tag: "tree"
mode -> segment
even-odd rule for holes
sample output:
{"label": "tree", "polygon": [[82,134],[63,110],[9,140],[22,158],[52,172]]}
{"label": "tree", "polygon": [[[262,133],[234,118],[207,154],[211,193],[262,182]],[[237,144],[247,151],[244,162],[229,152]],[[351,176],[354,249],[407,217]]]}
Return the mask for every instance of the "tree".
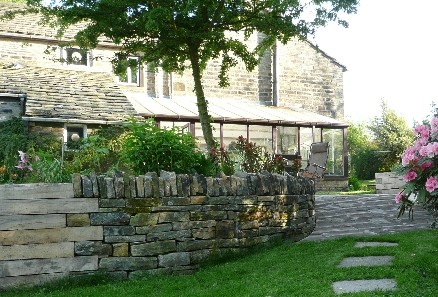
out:
{"label": "tree", "polygon": [[408,126],[405,119],[397,115],[393,110],[388,107],[386,102],[382,99],[381,104],[382,114],[374,118],[371,122],[368,127],[373,134],[376,142],[381,154],[382,162],[380,170],[383,171],[390,171],[394,165],[400,163],[400,158],[405,149],[413,142],[414,138],[413,131]]}
{"label": "tree", "polygon": [[348,128],[347,139],[351,162],[351,176],[356,176],[357,178],[365,180],[370,179],[374,179],[375,173],[379,171],[379,167],[380,161],[376,152],[378,148],[376,144],[373,140],[369,131],[367,131],[366,125],[362,123],[357,124],[351,123]]}
{"label": "tree", "polygon": [[[221,59],[221,69],[219,74],[220,86],[228,85],[227,70],[237,64],[239,60],[243,61],[249,71],[254,69],[263,54],[278,40],[285,43],[293,37],[304,39],[318,27],[323,26],[329,21],[338,21],[341,25],[348,26],[346,22],[338,18],[338,13],[355,13],[359,0],[230,0],[73,0],[52,0],[50,5],[47,0],[26,0],[30,11],[44,13],[46,21],[60,28],[60,34],[71,25],[85,22],[86,26],[74,37],[81,48],[93,48],[97,45],[99,36],[104,36],[122,47],[114,62],[115,68],[121,72],[121,67],[128,56],[142,54],[138,62],[162,67],[167,72],[180,72],[191,66],[200,121],[208,150],[215,146],[207,104],[202,85],[202,74],[208,61],[217,58]],[[231,36],[230,32],[242,32],[247,39],[254,32],[262,33],[266,36],[255,49],[250,49],[243,41]],[[313,17],[306,19],[310,12],[313,12]]]}

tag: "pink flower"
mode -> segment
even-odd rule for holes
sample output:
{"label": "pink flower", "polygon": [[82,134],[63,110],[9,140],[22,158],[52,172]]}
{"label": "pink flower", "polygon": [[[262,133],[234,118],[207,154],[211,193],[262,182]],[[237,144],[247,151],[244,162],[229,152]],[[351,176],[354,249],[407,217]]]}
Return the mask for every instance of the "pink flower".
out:
{"label": "pink flower", "polygon": [[438,179],[434,176],[430,176],[432,177],[428,177],[425,184],[426,190],[431,193],[432,192],[436,189],[438,188]]}
{"label": "pink flower", "polygon": [[431,123],[431,134],[433,134],[437,132],[438,132],[438,117],[433,117],[431,120],[430,125]]}
{"label": "pink flower", "polygon": [[402,157],[402,165],[405,166],[411,164],[409,163],[414,163],[418,161],[418,158],[416,154],[410,152],[406,152]]}
{"label": "pink flower", "polygon": [[422,170],[426,170],[432,167],[433,166],[433,162],[430,160],[428,160],[426,161],[421,164],[421,168]]}
{"label": "pink flower", "polygon": [[412,170],[408,172],[403,176],[403,180],[406,182],[408,182],[415,179],[417,177],[417,173],[414,171]]}
{"label": "pink flower", "polygon": [[428,138],[430,134],[430,131],[428,126],[424,125],[419,125],[414,128],[414,132],[422,138]]}
{"label": "pink flower", "polygon": [[402,200],[403,202],[404,196],[402,193],[398,193],[395,197],[395,199],[394,199],[396,203],[400,203]]}

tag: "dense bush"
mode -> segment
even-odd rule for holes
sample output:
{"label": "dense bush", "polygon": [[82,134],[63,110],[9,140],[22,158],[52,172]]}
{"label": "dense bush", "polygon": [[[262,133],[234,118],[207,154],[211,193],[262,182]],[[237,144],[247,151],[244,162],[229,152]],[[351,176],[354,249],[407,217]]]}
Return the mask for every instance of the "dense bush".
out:
{"label": "dense bush", "polygon": [[122,158],[133,170],[135,174],[143,174],[147,172],[155,172],[159,173],[162,170],[171,171],[177,173],[190,173],[194,171],[199,159],[195,155],[201,153],[195,152],[196,146],[195,139],[189,134],[181,132],[178,128],[166,129],[160,129],[152,119],[143,121],[131,119],[127,127],[128,132],[123,142],[124,147],[121,153]]}

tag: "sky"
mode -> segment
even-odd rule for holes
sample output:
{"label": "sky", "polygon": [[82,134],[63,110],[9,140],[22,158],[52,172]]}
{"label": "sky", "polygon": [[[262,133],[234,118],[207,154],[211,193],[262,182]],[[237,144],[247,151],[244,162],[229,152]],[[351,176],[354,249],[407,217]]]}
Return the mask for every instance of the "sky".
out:
{"label": "sky", "polygon": [[405,118],[409,126],[413,126],[414,122],[420,122],[430,115],[432,110],[432,102],[438,103],[438,82],[436,73],[438,69],[438,45],[436,40],[438,25],[438,1],[434,0],[360,0],[360,4],[357,14],[344,16],[349,23],[348,29],[334,23],[318,30],[313,41],[325,52],[347,68],[347,72],[344,72],[344,92],[345,118],[355,123],[366,122],[377,116],[381,115],[381,100],[385,99],[390,109],[394,110],[396,114]]}

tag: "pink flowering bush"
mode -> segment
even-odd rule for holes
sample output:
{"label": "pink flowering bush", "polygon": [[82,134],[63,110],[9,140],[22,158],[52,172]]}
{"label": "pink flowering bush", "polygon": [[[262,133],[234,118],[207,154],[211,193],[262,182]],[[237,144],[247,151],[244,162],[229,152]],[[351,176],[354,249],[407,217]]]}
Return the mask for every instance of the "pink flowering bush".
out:
{"label": "pink flowering bush", "polygon": [[399,215],[400,217],[407,209],[412,219],[412,208],[414,204],[420,204],[432,210],[436,220],[438,212],[438,117],[433,117],[431,121],[418,125],[414,129],[416,139],[413,144],[406,149],[401,158],[401,165],[398,170],[399,174],[403,175],[403,180],[406,182],[401,191],[396,195],[395,200],[397,203],[401,203]]}

